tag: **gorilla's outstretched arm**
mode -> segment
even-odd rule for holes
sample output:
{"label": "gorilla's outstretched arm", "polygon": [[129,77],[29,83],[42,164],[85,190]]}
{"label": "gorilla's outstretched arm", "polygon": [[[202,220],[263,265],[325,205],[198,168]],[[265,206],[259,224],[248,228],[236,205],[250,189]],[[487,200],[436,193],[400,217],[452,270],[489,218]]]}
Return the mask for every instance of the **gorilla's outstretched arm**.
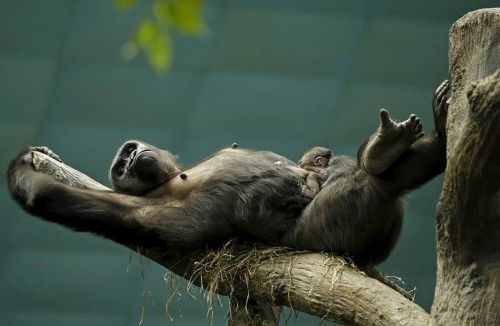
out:
{"label": "gorilla's outstretched arm", "polygon": [[19,154],[17,158],[11,162],[8,171],[9,189],[12,195],[25,210],[46,220],[60,224],[77,231],[91,232],[128,246],[135,244],[152,247],[165,245],[165,239],[172,235],[167,242],[179,242],[191,244],[195,240],[193,236],[197,231],[202,232],[202,225],[194,223],[192,216],[187,215],[184,208],[178,206],[176,202],[168,203],[164,197],[160,200],[126,195],[104,190],[84,189],[68,186],[58,181],[52,176],[35,170],[33,166],[33,152],[48,153],[40,147],[30,147]]}

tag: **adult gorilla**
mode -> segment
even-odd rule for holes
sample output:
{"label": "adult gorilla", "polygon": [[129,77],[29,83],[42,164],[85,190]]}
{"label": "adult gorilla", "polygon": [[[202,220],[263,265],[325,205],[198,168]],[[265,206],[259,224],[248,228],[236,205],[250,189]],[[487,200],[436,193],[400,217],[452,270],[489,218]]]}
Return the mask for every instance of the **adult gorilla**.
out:
{"label": "adult gorilla", "polygon": [[330,251],[341,254],[347,253],[358,265],[374,265],[386,259],[399,236],[403,216],[402,197],[409,191],[421,185],[443,171],[445,167],[446,94],[450,86],[446,80],[436,91],[433,103],[436,131],[423,136],[421,122],[413,115],[402,123],[393,122],[385,109],[380,112],[381,124],[376,133],[360,147],[357,163],[344,157],[332,157],[328,167],[334,177],[329,178],[312,202],[304,193],[306,171],[287,159],[271,152],[229,148],[217,152],[188,170],[182,171],[171,154],[144,143],[135,141],[127,142],[118,152],[109,174],[117,192],[70,188],[48,175],[34,170],[31,161],[32,151],[42,151],[56,158],[58,157],[45,147],[32,147],[23,151],[11,163],[8,170],[8,183],[11,194],[29,213],[76,230],[92,232],[123,244],[162,248],[173,253],[197,250],[226,241],[232,237],[301,249]]}

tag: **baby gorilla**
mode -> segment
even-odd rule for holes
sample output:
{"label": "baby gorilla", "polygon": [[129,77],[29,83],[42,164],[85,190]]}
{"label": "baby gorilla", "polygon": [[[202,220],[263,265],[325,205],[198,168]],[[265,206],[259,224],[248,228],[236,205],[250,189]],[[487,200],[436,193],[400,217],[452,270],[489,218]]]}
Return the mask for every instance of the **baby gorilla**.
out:
{"label": "baby gorilla", "polygon": [[357,166],[356,161],[349,157],[344,155],[334,156],[331,150],[323,147],[313,147],[313,148],[305,152],[299,160],[298,163],[301,168],[310,172],[312,172],[306,177],[307,184],[311,186],[313,183],[317,183],[320,190],[325,185],[330,183],[340,178],[353,174],[356,170]]}
{"label": "baby gorilla", "polygon": [[326,169],[329,165],[330,161],[332,157],[332,151],[326,148],[322,147],[313,147],[313,148],[304,153],[298,162],[299,166],[304,169],[309,171],[313,171],[320,174],[326,174]]}
{"label": "baby gorilla", "polygon": [[124,194],[139,196],[179,175],[182,179],[186,179],[186,175],[181,173],[181,168],[177,161],[177,157],[168,151],[159,149],[151,145],[136,140],[132,140],[126,142],[118,151],[111,165],[109,172],[109,178],[114,190]]}
{"label": "baby gorilla", "polygon": [[329,149],[321,147],[314,147],[303,154],[298,163],[300,167],[309,172],[305,175],[306,187],[302,192],[306,195],[311,194],[313,198],[320,190],[327,179],[328,175],[327,166],[328,168],[330,160],[332,157],[332,153]]}

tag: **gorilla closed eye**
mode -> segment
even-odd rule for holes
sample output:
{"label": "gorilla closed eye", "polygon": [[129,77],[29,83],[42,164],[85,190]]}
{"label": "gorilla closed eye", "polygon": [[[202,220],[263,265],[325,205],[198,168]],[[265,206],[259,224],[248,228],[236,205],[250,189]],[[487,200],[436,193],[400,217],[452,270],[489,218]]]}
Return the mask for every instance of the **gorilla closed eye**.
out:
{"label": "gorilla closed eye", "polygon": [[136,148],[137,150],[137,143],[127,143],[124,147],[122,152],[128,155],[132,153]]}

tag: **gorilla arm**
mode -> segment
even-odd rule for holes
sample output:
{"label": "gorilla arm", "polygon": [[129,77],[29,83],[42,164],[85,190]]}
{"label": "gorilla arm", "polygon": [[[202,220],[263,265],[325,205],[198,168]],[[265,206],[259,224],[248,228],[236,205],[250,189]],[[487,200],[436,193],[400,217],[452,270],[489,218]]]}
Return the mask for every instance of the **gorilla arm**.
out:
{"label": "gorilla arm", "polygon": [[[170,233],[178,232],[182,236],[183,230],[192,228],[191,220],[183,216],[179,201],[165,199],[137,197],[113,192],[77,171],[46,156],[44,152],[32,147],[22,152],[10,165],[8,170],[9,190],[16,201],[28,212],[48,221],[57,223],[78,231],[92,232],[128,246],[135,244],[143,246],[158,246],[162,244],[166,227]],[[162,214],[169,216],[170,223],[159,223],[158,213],[160,205]]]}

